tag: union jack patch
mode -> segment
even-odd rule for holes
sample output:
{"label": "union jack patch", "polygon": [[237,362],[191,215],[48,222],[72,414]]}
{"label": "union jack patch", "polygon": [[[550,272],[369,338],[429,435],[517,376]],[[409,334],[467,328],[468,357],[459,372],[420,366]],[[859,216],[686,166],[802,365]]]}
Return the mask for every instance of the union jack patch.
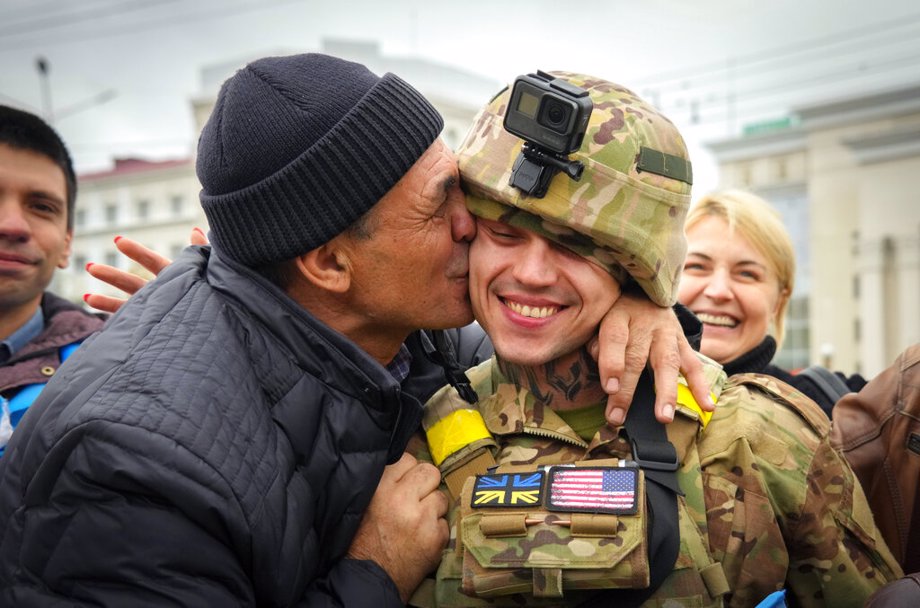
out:
{"label": "union jack patch", "polygon": [[637,513],[638,479],[638,469],[633,467],[552,467],[549,472],[547,509],[553,511],[583,512],[617,514],[633,514]]}
{"label": "union jack patch", "polygon": [[538,472],[477,475],[472,495],[471,503],[474,508],[529,507],[541,505],[543,500],[543,486],[544,472]]}

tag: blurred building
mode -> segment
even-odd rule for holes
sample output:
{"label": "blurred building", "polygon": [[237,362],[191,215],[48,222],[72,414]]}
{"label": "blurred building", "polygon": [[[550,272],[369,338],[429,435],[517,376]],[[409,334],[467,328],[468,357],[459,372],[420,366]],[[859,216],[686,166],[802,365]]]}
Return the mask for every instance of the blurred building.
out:
{"label": "blurred building", "polygon": [[792,235],[799,262],[795,294],[791,303],[787,339],[777,363],[792,368],[819,363],[844,371],[874,375],[890,364],[904,347],[920,341],[920,195],[914,181],[920,173],[920,86],[914,86],[796,108],[789,118],[748,127],[744,135],[708,144],[718,161],[722,186],[748,188],[776,205]]}
{"label": "blurred building", "polygon": [[[87,275],[83,270],[88,261],[104,263],[142,274],[143,270],[116,252],[112,241],[119,235],[135,239],[172,258],[187,244],[191,229],[196,226],[207,231],[207,222],[198,202],[200,186],[195,173],[194,158],[159,161],[131,159],[115,159],[111,170],[78,176],[79,182],[73,253],[69,269],[57,273],[51,288],[58,294],[78,302],[86,292],[117,293]],[[362,63],[379,76],[388,71],[396,73],[421,91],[441,113],[445,121],[443,136],[449,146],[457,147],[480,106],[500,89],[501,83],[449,66],[414,57],[395,57],[383,55],[377,42],[323,41],[322,52]],[[190,101],[198,132],[211,114],[221,84],[238,69],[258,57],[248,57],[205,67],[201,71],[201,92]],[[291,50],[266,53],[259,56],[291,54],[302,51]]]}
{"label": "blurred building", "polygon": [[207,224],[198,199],[199,186],[192,159],[149,161],[132,159],[115,159],[112,170],[80,175],[74,223],[74,238],[69,270],[56,272],[51,290],[74,301],[79,301],[87,291],[100,291],[100,284],[83,271],[87,262],[103,263],[148,276],[142,268],[119,254],[112,243],[116,236],[126,236],[151,246],[164,255],[175,257],[187,243],[193,226],[204,228]]}
{"label": "blurred building", "polygon": [[[400,57],[383,55],[378,42],[327,39],[322,42],[320,52],[363,64],[376,74],[381,75],[387,72],[395,73],[418,89],[442,113],[445,123],[442,135],[450,148],[456,148],[465,134],[476,111],[499,90],[503,83],[463,70],[417,57]],[[221,84],[239,68],[258,57],[252,56],[209,66],[201,71],[202,93],[192,99],[192,104],[196,126],[200,130],[209,117]],[[289,50],[263,54],[285,55],[303,51]]]}

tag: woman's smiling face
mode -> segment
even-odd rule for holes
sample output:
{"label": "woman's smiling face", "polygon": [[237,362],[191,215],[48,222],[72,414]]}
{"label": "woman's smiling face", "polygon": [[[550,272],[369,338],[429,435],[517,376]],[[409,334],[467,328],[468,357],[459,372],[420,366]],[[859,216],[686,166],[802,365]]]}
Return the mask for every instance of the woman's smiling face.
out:
{"label": "woman's smiling face", "polygon": [[739,231],[730,231],[725,220],[717,216],[708,216],[687,230],[688,252],[679,286],[678,300],[690,309],[703,322],[702,353],[723,364],[731,361],[746,353],[761,343],[768,333],[778,311],[783,294],[778,279],[763,254],[757,251]]}

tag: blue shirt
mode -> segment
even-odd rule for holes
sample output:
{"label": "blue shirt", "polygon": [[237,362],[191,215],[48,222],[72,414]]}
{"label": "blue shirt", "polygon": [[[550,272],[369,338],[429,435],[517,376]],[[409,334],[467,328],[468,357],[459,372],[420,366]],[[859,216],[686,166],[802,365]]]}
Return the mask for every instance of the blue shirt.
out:
{"label": "blue shirt", "polygon": [[33,316],[23,325],[0,343],[0,365],[4,364],[18,351],[41,334],[44,328],[44,316],[40,305]]}

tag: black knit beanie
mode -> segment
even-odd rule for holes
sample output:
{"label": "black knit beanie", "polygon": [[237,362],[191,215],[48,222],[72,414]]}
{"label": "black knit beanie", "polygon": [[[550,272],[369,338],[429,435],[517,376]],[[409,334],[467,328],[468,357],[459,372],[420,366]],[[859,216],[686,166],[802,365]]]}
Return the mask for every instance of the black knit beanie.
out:
{"label": "black knit beanie", "polygon": [[199,197],[210,226],[211,241],[219,253],[251,267],[295,257],[326,243],[356,221],[388,192],[437,138],[444,124],[440,115],[419,92],[390,72],[379,78],[362,65],[319,53],[261,59],[247,65],[223,84],[213,112],[201,134],[198,147],[197,174],[203,188]]}

